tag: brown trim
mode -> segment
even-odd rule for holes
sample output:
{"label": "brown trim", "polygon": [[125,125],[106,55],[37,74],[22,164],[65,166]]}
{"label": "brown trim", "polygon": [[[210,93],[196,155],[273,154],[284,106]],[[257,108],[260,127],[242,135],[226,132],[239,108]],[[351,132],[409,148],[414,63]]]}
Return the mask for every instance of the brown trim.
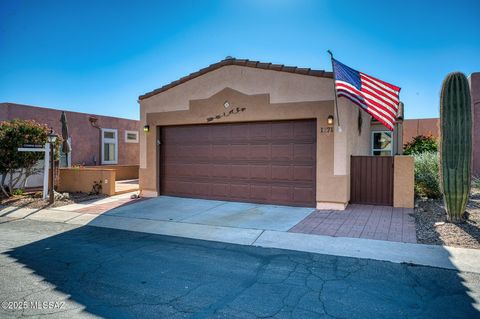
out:
{"label": "brown trim", "polygon": [[139,100],[145,99],[165,91],[176,86],[212,71],[216,70],[224,66],[234,65],[261,69],[292,73],[303,75],[327,78],[333,78],[333,73],[322,70],[315,70],[308,68],[301,68],[294,66],[287,66],[280,64],[265,63],[257,61],[252,61],[244,59],[227,58],[219,62],[213,64],[196,72],[190,74],[152,91],[139,96]]}

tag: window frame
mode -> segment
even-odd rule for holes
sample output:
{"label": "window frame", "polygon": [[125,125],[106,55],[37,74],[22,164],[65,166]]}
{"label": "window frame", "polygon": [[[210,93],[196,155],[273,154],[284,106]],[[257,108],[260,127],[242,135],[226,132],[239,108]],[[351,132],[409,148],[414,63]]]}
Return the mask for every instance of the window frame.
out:
{"label": "window frame", "polygon": [[[138,143],[139,141],[139,133],[138,131],[130,130],[126,130],[125,133],[125,143]],[[134,140],[129,140],[128,138],[128,134],[134,134],[136,135],[136,139]]]}
{"label": "window frame", "polygon": [[[102,165],[107,164],[118,164],[118,130],[116,129],[101,128],[101,141],[102,139],[101,148],[101,163]],[[104,158],[104,149],[105,143],[115,144],[115,160],[111,161],[106,161]],[[106,132],[112,132],[115,134],[115,138],[105,138],[104,133]]]}
{"label": "window frame", "polygon": [[[387,130],[377,130],[375,131],[371,131],[371,155],[374,156],[393,156],[393,148],[394,136],[394,132]],[[374,137],[375,133],[390,133],[391,135],[390,149],[378,149],[374,148]],[[375,155],[374,152],[376,151],[380,151],[380,152],[384,151],[388,151],[391,153],[388,155]]]}

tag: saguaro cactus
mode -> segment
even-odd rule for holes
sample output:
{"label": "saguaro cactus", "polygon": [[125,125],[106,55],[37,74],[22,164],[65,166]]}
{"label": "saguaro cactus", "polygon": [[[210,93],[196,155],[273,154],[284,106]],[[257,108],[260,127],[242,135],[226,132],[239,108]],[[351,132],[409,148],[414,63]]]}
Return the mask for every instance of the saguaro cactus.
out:
{"label": "saguaro cactus", "polygon": [[440,101],[440,112],[441,148],[440,146],[442,190],[446,209],[450,220],[454,222],[462,221],[470,192],[471,180],[472,146],[472,115],[470,91],[468,81],[465,75],[459,72],[448,74],[443,83]]}

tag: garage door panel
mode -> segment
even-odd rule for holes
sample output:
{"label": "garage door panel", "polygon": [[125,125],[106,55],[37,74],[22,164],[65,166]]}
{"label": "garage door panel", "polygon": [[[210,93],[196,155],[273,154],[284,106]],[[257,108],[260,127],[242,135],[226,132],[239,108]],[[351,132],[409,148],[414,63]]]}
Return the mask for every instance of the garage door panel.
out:
{"label": "garage door panel", "polygon": [[293,174],[293,168],[290,166],[272,165],[271,170],[272,181],[273,180],[283,180],[287,181],[292,180]]}
{"label": "garage door panel", "polygon": [[270,159],[271,158],[270,145],[271,144],[258,144],[260,145],[253,144],[255,145],[250,145],[249,149],[250,153],[249,155],[249,159],[254,160],[261,160],[266,161]]}
{"label": "garage door panel", "polygon": [[182,183],[186,186],[185,192],[189,192],[192,193],[191,195],[203,197],[207,197],[211,196],[212,192],[211,190],[213,185],[211,183],[205,182],[192,182],[194,183],[187,182]]}
{"label": "garage door panel", "polygon": [[210,170],[211,164],[201,163],[194,163],[196,164],[191,164],[192,170],[192,176],[205,177],[209,177],[210,175]]}
{"label": "garage door panel", "polygon": [[230,186],[229,184],[221,183],[213,183],[211,184],[211,188],[212,194],[213,194],[217,197],[229,198],[230,196]]}
{"label": "garage door panel", "polygon": [[271,135],[270,133],[271,129],[271,124],[269,123],[257,123],[259,124],[249,126],[249,136],[251,141],[260,140],[264,141],[265,140],[269,140]]}
{"label": "garage door panel", "polygon": [[232,141],[239,140],[248,140],[249,138],[249,125],[245,123],[241,123],[243,124],[231,124],[230,130],[231,138]]}
{"label": "garage door panel", "polygon": [[231,178],[234,179],[243,179],[248,180],[250,176],[249,169],[249,165],[245,165],[231,165]]}
{"label": "garage door panel", "polygon": [[170,169],[164,173],[166,178],[171,178],[188,177],[192,175],[192,166],[188,164],[171,164]]}
{"label": "garage door panel", "polygon": [[294,172],[294,180],[299,181],[313,181],[314,171],[314,167],[310,166],[295,166],[293,170]]}
{"label": "garage door panel", "polygon": [[189,150],[189,154],[184,154],[185,157],[191,158],[195,157],[198,160],[209,160],[211,155],[211,145],[193,145],[195,146],[191,146],[187,149]]}
{"label": "garage door panel", "polygon": [[253,164],[249,166],[250,170],[250,177],[251,179],[264,180],[270,180],[271,178],[271,169],[269,165],[259,165]]}
{"label": "garage door panel", "polygon": [[293,190],[294,202],[304,202],[309,200],[314,194],[313,195],[313,191],[311,188],[295,187]]}
{"label": "garage door panel", "polygon": [[315,147],[310,144],[298,144],[294,145],[294,160],[297,161],[314,161],[316,156]]}
{"label": "garage door panel", "polygon": [[211,152],[212,159],[217,161],[222,160],[229,160],[231,155],[230,156],[230,152],[231,148],[229,144],[224,144],[218,145],[214,144],[216,145],[212,145],[212,154]]}
{"label": "garage door panel", "polygon": [[306,124],[299,122],[295,122],[294,124],[293,122],[294,128],[294,137],[296,138],[300,138],[312,141],[316,140],[316,131],[315,127],[316,127],[315,123],[312,123]]}
{"label": "garage door panel", "polygon": [[290,122],[278,122],[276,123],[272,123],[271,128],[271,139],[274,140],[291,139],[294,135],[294,125]]}
{"label": "garage door panel", "polygon": [[249,158],[249,152],[250,154],[249,145],[247,144],[231,144],[230,147],[230,156],[232,160],[248,160]]}
{"label": "garage door panel", "polygon": [[161,130],[161,171],[160,194],[193,197],[303,206],[315,206],[316,138],[316,125],[314,120],[296,121],[264,122],[218,124],[164,127]]}
{"label": "garage door panel", "polygon": [[231,177],[231,165],[227,164],[214,164],[213,163],[212,168],[210,173],[212,177],[219,178],[225,178],[227,179]]}
{"label": "garage door panel", "polygon": [[270,190],[270,186],[262,185],[251,185],[250,190],[250,198],[254,200],[260,200],[265,201],[271,198]]}
{"label": "garage door panel", "polygon": [[271,158],[272,160],[281,161],[289,161],[293,160],[293,144],[272,144],[271,147]]}
{"label": "garage door panel", "polygon": [[239,200],[243,199],[244,200],[248,200],[250,197],[250,185],[246,184],[230,184],[230,194],[232,198]]}
{"label": "garage door panel", "polygon": [[271,189],[271,193],[272,199],[278,202],[292,202],[293,200],[293,188],[290,186],[272,186]]}
{"label": "garage door panel", "polygon": [[224,125],[221,124],[217,125],[213,125],[211,129],[211,141],[213,142],[230,141],[231,139],[231,126],[229,125]]}

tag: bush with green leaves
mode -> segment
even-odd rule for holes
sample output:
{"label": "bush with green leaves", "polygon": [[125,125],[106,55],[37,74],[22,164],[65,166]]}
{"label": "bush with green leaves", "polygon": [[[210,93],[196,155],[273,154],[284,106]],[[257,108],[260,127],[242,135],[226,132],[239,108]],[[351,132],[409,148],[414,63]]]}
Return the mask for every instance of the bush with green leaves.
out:
{"label": "bush with green leaves", "polygon": [[472,187],[480,190],[480,176],[473,176],[472,179]]}
{"label": "bush with green leaves", "polygon": [[[0,122],[0,188],[3,194],[9,198],[17,187],[24,188],[28,177],[38,172],[38,168],[35,168],[35,164],[44,157],[44,153],[40,152],[19,152],[18,149],[26,144],[44,145],[47,141],[47,136],[50,130],[46,125],[38,123],[32,120],[25,120],[15,119],[13,120]],[[63,139],[58,138],[55,147],[57,157],[59,153],[58,150]],[[8,176],[8,184],[5,185]]]}
{"label": "bush with green leaves", "polygon": [[404,145],[404,155],[410,155],[419,154],[427,152],[438,152],[438,144],[436,139],[432,136],[418,135],[409,142]]}
{"label": "bush with green leaves", "polygon": [[439,177],[439,158],[437,152],[426,152],[422,153],[414,154],[415,166],[415,192],[416,196],[423,197],[432,198],[436,199],[441,197],[442,195],[440,188]]}

